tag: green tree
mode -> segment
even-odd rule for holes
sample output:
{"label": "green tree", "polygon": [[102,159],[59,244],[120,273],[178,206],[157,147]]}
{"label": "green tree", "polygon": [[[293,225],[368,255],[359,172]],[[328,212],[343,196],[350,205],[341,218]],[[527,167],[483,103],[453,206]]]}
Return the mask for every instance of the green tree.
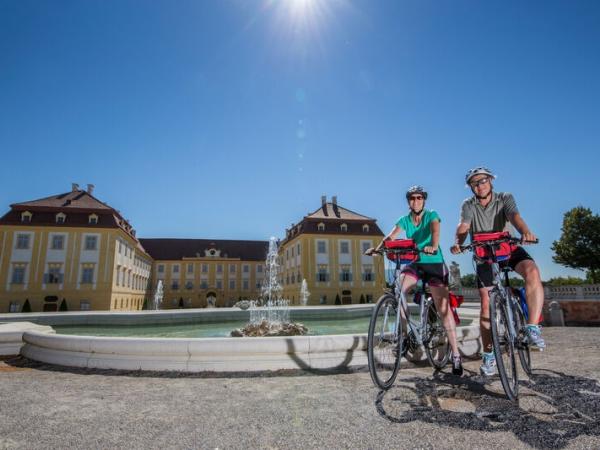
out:
{"label": "green tree", "polygon": [[553,286],[570,285],[578,285],[585,284],[587,280],[577,277],[572,277],[555,277],[551,278],[544,283],[547,285]]}
{"label": "green tree", "polygon": [[466,274],[462,276],[461,277],[461,282],[462,286],[468,288],[472,288],[476,287],[476,278],[475,274]]}
{"label": "green tree", "polygon": [[552,249],[555,253],[553,257],[554,262],[569,267],[582,270],[586,270],[587,281],[591,283],[600,283],[600,216],[594,215],[590,209],[579,206],[566,212],[563,219],[562,233],[560,239],[553,242]]}
{"label": "green tree", "polygon": [[27,298],[26,300],[21,311],[21,312],[25,313],[29,313],[32,312],[31,306],[29,301]]}
{"label": "green tree", "polygon": [[145,298],[143,303],[142,310],[147,310],[148,308],[148,300],[149,299]]}
{"label": "green tree", "polygon": [[59,307],[59,311],[68,311],[68,307],[67,304],[66,299],[63,298],[63,299]]}
{"label": "green tree", "polygon": [[335,305],[341,305],[341,300],[339,294],[336,294],[335,303]]}
{"label": "green tree", "polygon": [[365,303],[365,299],[364,294],[361,294],[359,302],[360,304],[364,304]]}

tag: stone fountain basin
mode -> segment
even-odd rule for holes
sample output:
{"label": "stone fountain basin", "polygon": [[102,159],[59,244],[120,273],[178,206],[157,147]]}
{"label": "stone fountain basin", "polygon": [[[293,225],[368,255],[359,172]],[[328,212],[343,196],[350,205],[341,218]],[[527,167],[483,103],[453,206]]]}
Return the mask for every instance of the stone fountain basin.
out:
{"label": "stone fountain basin", "polygon": [[[100,337],[54,334],[52,329],[46,331],[26,330],[22,334],[23,344],[20,353],[29,359],[59,366],[100,369],[197,372],[240,372],[271,371],[285,369],[319,370],[324,369],[333,370],[367,365],[367,333],[361,334],[247,338],[164,338]],[[165,323],[166,317],[170,320],[190,320],[189,314],[210,320],[214,313],[222,318],[247,311],[215,310],[142,312],[134,313],[70,313],[60,316],[55,313],[37,313],[39,321],[31,314],[24,315],[31,321],[47,324],[57,323],[64,324],[91,323],[115,322],[115,316],[121,319],[117,322],[144,323]],[[307,316],[322,317],[332,313],[339,317],[368,314],[372,305],[354,306],[327,308],[318,307],[293,308],[291,316],[293,320]],[[474,356],[479,350],[479,326],[467,326],[456,329],[461,350],[465,356]],[[465,310],[460,312],[467,317],[478,313]],[[420,360],[426,358],[421,354],[416,354],[413,359]],[[132,316],[139,316],[136,321]]]}

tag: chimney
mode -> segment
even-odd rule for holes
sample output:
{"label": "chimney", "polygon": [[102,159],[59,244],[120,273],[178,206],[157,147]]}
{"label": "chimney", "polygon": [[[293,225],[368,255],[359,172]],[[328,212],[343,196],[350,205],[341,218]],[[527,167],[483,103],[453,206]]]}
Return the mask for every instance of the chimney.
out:
{"label": "chimney", "polygon": [[325,195],[321,196],[322,207],[323,206],[326,204],[326,196]]}
{"label": "chimney", "polygon": [[72,183],[72,192],[75,192],[79,190],[79,184],[75,183]]}
{"label": "chimney", "polygon": [[95,187],[94,184],[87,184],[87,193],[91,195],[92,195],[93,191]]}
{"label": "chimney", "polygon": [[332,196],[332,201],[333,205],[337,206],[337,196]]}

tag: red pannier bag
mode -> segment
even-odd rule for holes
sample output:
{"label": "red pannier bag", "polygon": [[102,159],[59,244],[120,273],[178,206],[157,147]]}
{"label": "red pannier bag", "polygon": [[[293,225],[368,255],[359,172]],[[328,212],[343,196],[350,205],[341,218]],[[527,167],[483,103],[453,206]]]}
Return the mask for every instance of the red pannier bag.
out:
{"label": "red pannier bag", "polygon": [[[496,251],[497,259],[500,261],[508,259],[517,248],[517,246],[508,242],[503,242],[497,246]],[[510,232],[497,232],[495,233],[482,233],[474,234],[473,238],[473,242],[481,242],[501,239],[510,237]],[[475,252],[476,256],[483,259],[490,258],[491,254],[488,248],[484,247],[476,247]]]}
{"label": "red pannier bag", "polygon": [[460,295],[457,295],[451,292],[449,294],[449,306],[453,315],[454,320],[456,325],[460,325],[460,319],[458,315],[457,309],[464,301],[464,296]]}
{"label": "red pannier bag", "polygon": [[[417,247],[413,239],[400,239],[396,240],[388,241],[383,242],[386,249],[399,249],[414,250],[414,252],[410,252],[402,255],[398,255],[402,264],[408,264],[417,260],[419,256]],[[396,257],[397,255],[391,252],[387,252],[387,256],[390,261],[396,261]]]}

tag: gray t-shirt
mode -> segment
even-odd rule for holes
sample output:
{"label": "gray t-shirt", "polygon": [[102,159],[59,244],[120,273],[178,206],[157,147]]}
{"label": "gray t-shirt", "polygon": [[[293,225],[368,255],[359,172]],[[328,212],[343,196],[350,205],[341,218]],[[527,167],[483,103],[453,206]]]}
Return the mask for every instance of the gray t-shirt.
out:
{"label": "gray t-shirt", "polygon": [[510,217],[514,214],[519,212],[514,198],[511,193],[497,192],[492,192],[492,199],[488,205],[484,207],[480,204],[475,196],[465,200],[462,205],[460,222],[471,225],[470,232],[471,236],[476,233],[511,231],[510,221]]}

